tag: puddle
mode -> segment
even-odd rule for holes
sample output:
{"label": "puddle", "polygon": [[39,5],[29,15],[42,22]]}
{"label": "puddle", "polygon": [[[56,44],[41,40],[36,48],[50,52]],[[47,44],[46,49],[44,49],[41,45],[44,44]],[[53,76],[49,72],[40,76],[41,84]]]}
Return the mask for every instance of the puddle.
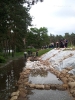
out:
{"label": "puddle", "polygon": [[62,84],[62,81],[58,80],[58,78],[53,74],[48,71],[36,70],[32,70],[34,71],[30,74],[29,78],[29,82],[36,84],[50,84],[48,83],[55,84]]}
{"label": "puddle", "polygon": [[40,91],[42,90],[38,90],[34,89],[36,90],[32,90],[32,95],[28,95],[28,100],[72,100],[73,98],[69,95],[67,91],[63,91],[55,90],[44,90]]}

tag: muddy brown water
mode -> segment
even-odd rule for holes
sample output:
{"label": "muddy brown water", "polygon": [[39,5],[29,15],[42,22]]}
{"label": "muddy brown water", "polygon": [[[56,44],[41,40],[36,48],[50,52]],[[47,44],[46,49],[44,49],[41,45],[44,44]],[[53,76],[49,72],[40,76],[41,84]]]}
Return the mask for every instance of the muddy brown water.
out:
{"label": "muddy brown water", "polygon": [[23,69],[24,65],[25,67],[25,62],[24,58],[20,58],[20,59],[12,61],[7,65],[2,68],[0,68],[0,100],[8,100],[9,97],[11,93],[17,90],[16,83],[17,82],[19,78],[19,74]]}

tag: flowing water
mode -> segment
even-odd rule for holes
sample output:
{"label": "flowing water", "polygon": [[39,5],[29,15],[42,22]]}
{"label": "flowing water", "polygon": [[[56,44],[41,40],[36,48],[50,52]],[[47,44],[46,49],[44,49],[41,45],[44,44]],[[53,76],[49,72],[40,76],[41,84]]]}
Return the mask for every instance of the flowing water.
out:
{"label": "flowing water", "polygon": [[0,100],[8,100],[9,97],[11,93],[17,90],[16,83],[17,82],[19,78],[19,74],[22,70],[25,65],[25,62],[23,58],[16,60],[10,62],[12,63],[10,63],[4,67],[2,68],[0,68]]}

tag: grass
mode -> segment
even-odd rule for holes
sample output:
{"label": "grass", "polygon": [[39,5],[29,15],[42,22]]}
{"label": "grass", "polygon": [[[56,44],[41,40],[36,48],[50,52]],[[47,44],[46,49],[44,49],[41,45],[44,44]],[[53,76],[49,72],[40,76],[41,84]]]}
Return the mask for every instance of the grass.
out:
{"label": "grass", "polygon": [[36,52],[38,50],[34,48],[29,48],[31,49],[26,49],[26,52],[31,51],[32,52]]}
{"label": "grass", "polygon": [[[23,57],[24,56],[24,52],[16,52],[14,57],[12,57],[12,54],[9,55],[5,57],[4,56],[5,62],[1,63],[0,62],[0,67],[4,65],[11,60],[17,59]],[[4,55],[0,53],[2,57]]]}
{"label": "grass", "polygon": [[39,57],[47,52],[51,50],[51,48],[45,49],[41,49],[39,50],[34,48],[32,49],[26,49],[26,52],[31,51],[33,53],[37,51],[38,51],[38,55]]}
{"label": "grass", "polygon": [[51,48],[47,48],[49,49],[42,49],[38,51],[38,56],[40,56],[51,50]]}
{"label": "grass", "polygon": [[[0,67],[4,65],[11,60],[17,59],[21,57],[24,57],[24,52],[16,52],[14,57],[13,58],[11,53],[9,57],[9,55],[5,57],[5,62],[4,63],[0,63]],[[49,48],[47,49],[42,49],[38,50],[38,54],[39,57],[52,49]],[[33,49],[35,48],[31,49],[27,49],[26,51],[28,52],[29,50],[33,52],[36,52],[37,50],[38,49]],[[1,54],[1,53],[0,52],[0,54]],[[3,54],[2,53],[2,55],[3,55]]]}

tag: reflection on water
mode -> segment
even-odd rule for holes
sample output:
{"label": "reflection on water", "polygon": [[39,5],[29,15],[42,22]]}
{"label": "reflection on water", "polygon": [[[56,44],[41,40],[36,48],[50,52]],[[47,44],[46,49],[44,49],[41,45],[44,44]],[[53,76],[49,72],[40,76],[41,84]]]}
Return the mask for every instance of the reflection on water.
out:
{"label": "reflection on water", "polygon": [[35,90],[37,89],[33,90],[32,89],[33,95],[29,94],[31,95],[28,95],[28,100],[72,100],[74,99],[70,96],[69,96],[67,91],[63,91],[55,90],[57,91],[53,90]]}
{"label": "reflection on water", "polygon": [[17,90],[16,83],[17,82],[19,78],[19,74],[22,70],[25,65],[25,62],[23,58],[21,58],[21,59],[13,61],[9,64],[3,68],[0,68],[0,100],[8,100],[8,98],[12,92]]}
{"label": "reflection on water", "polygon": [[42,70],[38,70],[40,69],[36,70],[33,70],[31,73],[29,77],[29,81],[35,84],[50,84],[48,83],[52,84],[54,83],[58,84],[62,84],[62,81],[58,80],[58,78],[53,74],[48,71]]}

